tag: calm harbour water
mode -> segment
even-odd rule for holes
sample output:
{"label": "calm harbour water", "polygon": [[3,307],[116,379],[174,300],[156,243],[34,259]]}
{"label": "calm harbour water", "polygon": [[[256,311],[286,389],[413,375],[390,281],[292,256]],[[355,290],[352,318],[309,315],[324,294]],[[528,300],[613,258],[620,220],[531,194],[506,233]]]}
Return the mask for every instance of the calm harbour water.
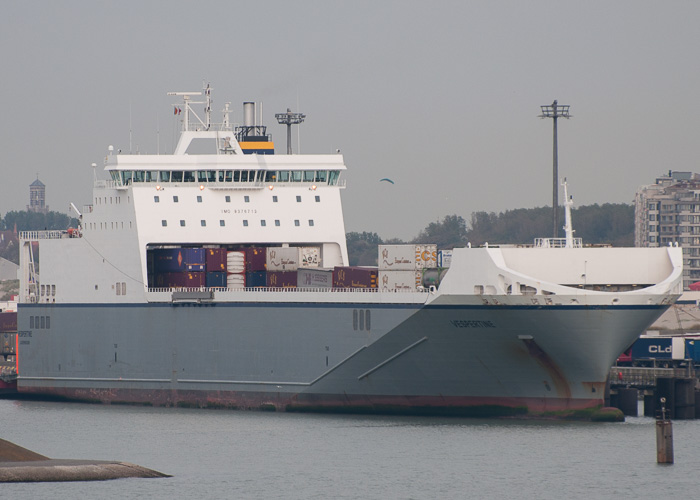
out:
{"label": "calm harbour water", "polygon": [[161,479],[132,479],[79,483],[0,484],[0,498],[25,499],[225,498],[346,499],[519,498],[642,498],[695,497],[700,486],[700,421],[674,421],[675,465],[656,464],[654,419],[640,417],[618,424],[573,422],[296,414],[93,405],[70,403],[0,400],[1,437],[49,457],[128,461],[175,476]]}

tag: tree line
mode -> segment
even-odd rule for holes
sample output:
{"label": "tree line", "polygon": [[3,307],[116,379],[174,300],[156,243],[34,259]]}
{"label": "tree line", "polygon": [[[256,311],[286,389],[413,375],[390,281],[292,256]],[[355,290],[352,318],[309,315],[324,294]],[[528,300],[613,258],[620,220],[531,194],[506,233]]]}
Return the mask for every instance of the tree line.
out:
{"label": "tree line", "polygon": [[[436,243],[439,249],[450,249],[467,245],[478,246],[486,244],[532,244],[535,238],[552,236],[552,207],[539,207],[529,209],[516,209],[498,213],[481,211],[472,213],[469,222],[459,215],[450,215],[429,224],[413,239],[405,241],[395,238],[384,240],[375,233],[361,232],[351,232],[346,235],[350,265],[377,265],[377,244]],[[572,209],[572,224],[575,231],[574,236],[583,239],[584,244],[608,244],[619,247],[634,246],[634,206],[627,204],[613,204],[607,203],[602,205],[595,204]],[[561,207],[559,217],[563,227],[565,209]],[[559,236],[563,237],[563,229]]]}

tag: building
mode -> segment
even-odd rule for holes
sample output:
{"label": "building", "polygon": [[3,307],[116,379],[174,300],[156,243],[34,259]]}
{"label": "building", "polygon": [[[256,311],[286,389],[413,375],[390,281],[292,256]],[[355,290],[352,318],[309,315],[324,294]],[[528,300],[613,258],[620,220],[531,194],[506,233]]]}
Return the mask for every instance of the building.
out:
{"label": "building", "polygon": [[49,207],[45,203],[45,185],[37,178],[30,186],[30,203],[27,207],[27,210],[31,212],[48,213]]}
{"label": "building", "polygon": [[688,172],[669,171],[667,175],[657,177],[654,184],[641,187],[636,193],[635,204],[635,246],[646,247],[655,247],[671,245],[680,245],[683,249],[684,262],[683,281],[684,290],[689,290],[690,284],[700,281],[700,174]]}

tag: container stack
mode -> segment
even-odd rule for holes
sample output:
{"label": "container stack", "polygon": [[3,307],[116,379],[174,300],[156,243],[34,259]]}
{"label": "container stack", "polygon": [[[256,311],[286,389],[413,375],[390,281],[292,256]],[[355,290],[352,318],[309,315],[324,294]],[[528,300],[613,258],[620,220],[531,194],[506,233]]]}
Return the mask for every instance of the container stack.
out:
{"label": "container stack", "polygon": [[206,265],[204,249],[200,248],[174,248],[170,249],[161,249],[153,250],[153,282],[156,287],[175,288],[193,288],[204,287],[206,283]]}
{"label": "container stack", "polygon": [[438,256],[437,245],[433,244],[427,244],[415,245],[410,244],[406,245],[379,245],[378,265],[379,271],[379,289],[383,291],[414,291],[423,286],[423,277],[427,270],[436,269]]}
{"label": "container stack", "polygon": [[208,248],[205,250],[206,258],[206,286],[211,288],[218,287],[227,287],[227,254],[224,248]]}
{"label": "container stack", "polygon": [[267,287],[266,276],[266,249],[261,247],[251,247],[245,249],[245,283],[247,288]]}

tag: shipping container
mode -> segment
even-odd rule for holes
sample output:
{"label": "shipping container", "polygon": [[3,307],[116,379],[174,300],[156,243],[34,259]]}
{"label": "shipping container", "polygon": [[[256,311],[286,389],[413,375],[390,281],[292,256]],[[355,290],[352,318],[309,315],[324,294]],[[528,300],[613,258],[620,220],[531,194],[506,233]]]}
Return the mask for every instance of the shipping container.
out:
{"label": "shipping container", "polygon": [[275,288],[293,288],[297,286],[297,271],[267,271],[266,282],[268,287]]}
{"label": "shipping container", "polygon": [[253,271],[245,274],[245,284],[246,288],[267,287],[266,276],[266,271]]}
{"label": "shipping container", "polygon": [[205,248],[206,260],[206,268],[207,272],[227,272],[227,253],[225,249],[221,248]]}
{"label": "shipping container", "polygon": [[262,247],[251,247],[245,249],[245,271],[249,272],[266,271],[266,263],[267,255],[266,248]]}
{"label": "shipping container", "polygon": [[171,249],[157,249],[151,250],[153,257],[153,269],[155,273],[191,271],[204,271],[206,263],[204,248],[173,248]]}
{"label": "shipping container", "polygon": [[453,252],[452,250],[439,250],[438,253],[437,263],[437,267],[442,268],[450,268]]}
{"label": "shipping container", "polygon": [[382,291],[413,291],[417,290],[419,286],[422,286],[422,272],[419,270],[415,271],[384,271],[380,270],[378,273],[378,288]]}
{"label": "shipping container", "polygon": [[246,251],[230,251],[226,253],[227,271],[229,273],[242,273],[246,272]]}
{"label": "shipping container", "polygon": [[268,247],[267,250],[266,257],[267,271],[296,271],[299,266],[299,251],[298,247]]}
{"label": "shipping container", "polygon": [[300,268],[297,272],[297,288],[331,288],[333,283],[333,270],[311,269],[306,269]]}
{"label": "shipping container", "polygon": [[206,283],[206,273],[202,272],[183,272],[181,273],[160,273],[155,275],[155,279],[156,287],[173,288],[195,288],[204,287]]}
{"label": "shipping container", "polygon": [[321,252],[320,247],[299,247],[299,268],[318,268],[321,264]]}
{"label": "shipping container", "polygon": [[379,245],[378,250],[378,266],[380,270],[414,270],[437,267],[437,246],[433,244],[416,245],[409,244],[405,245]]}
{"label": "shipping container", "polygon": [[210,288],[219,287],[227,287],[227,273],[218,271],[216,272],[206,272],[206,286]]}
{"label": "shipping container", "polygon": [[672,339],[669,337],[662,337],[656,338],[644,337],[639,339],[632,345],[632,359],[672,359],[673,348],[672,345]]}
{"label": "shipping container", "polygon": [[246,287],[246,274],[228,274],[226,280],[226,287],[233,289],[241,289]]}
{"label": "shipping container", "polygon": [[182,248],[169,248],[167,249],[157,249],[151,250],[153,257],[153,273],[162,273],[181,272],[185,270],[185,261]]}
{"label": "shipping container", "polygon": [[433,286],[438,287],[448,270],[447,268],[436,268],[434,269],[424,269],[422,272],[422,286],[426,288]]}
{"label": "shipping container", "polygon": [[0,314],[0,332],[17,332],[17,312],[4,312]]}
{"label": "shipping container", "polygon": [[205,271],[206,267],[206,256],[204,248],[183,248],[183,255],[185,263],[185,267],[186,271],[201,272]]}
{"label": "shipping container", "polygon": [[333,271],[333,288],[377,288],[377,269],[373,268],[357,267],[335,267]]}

